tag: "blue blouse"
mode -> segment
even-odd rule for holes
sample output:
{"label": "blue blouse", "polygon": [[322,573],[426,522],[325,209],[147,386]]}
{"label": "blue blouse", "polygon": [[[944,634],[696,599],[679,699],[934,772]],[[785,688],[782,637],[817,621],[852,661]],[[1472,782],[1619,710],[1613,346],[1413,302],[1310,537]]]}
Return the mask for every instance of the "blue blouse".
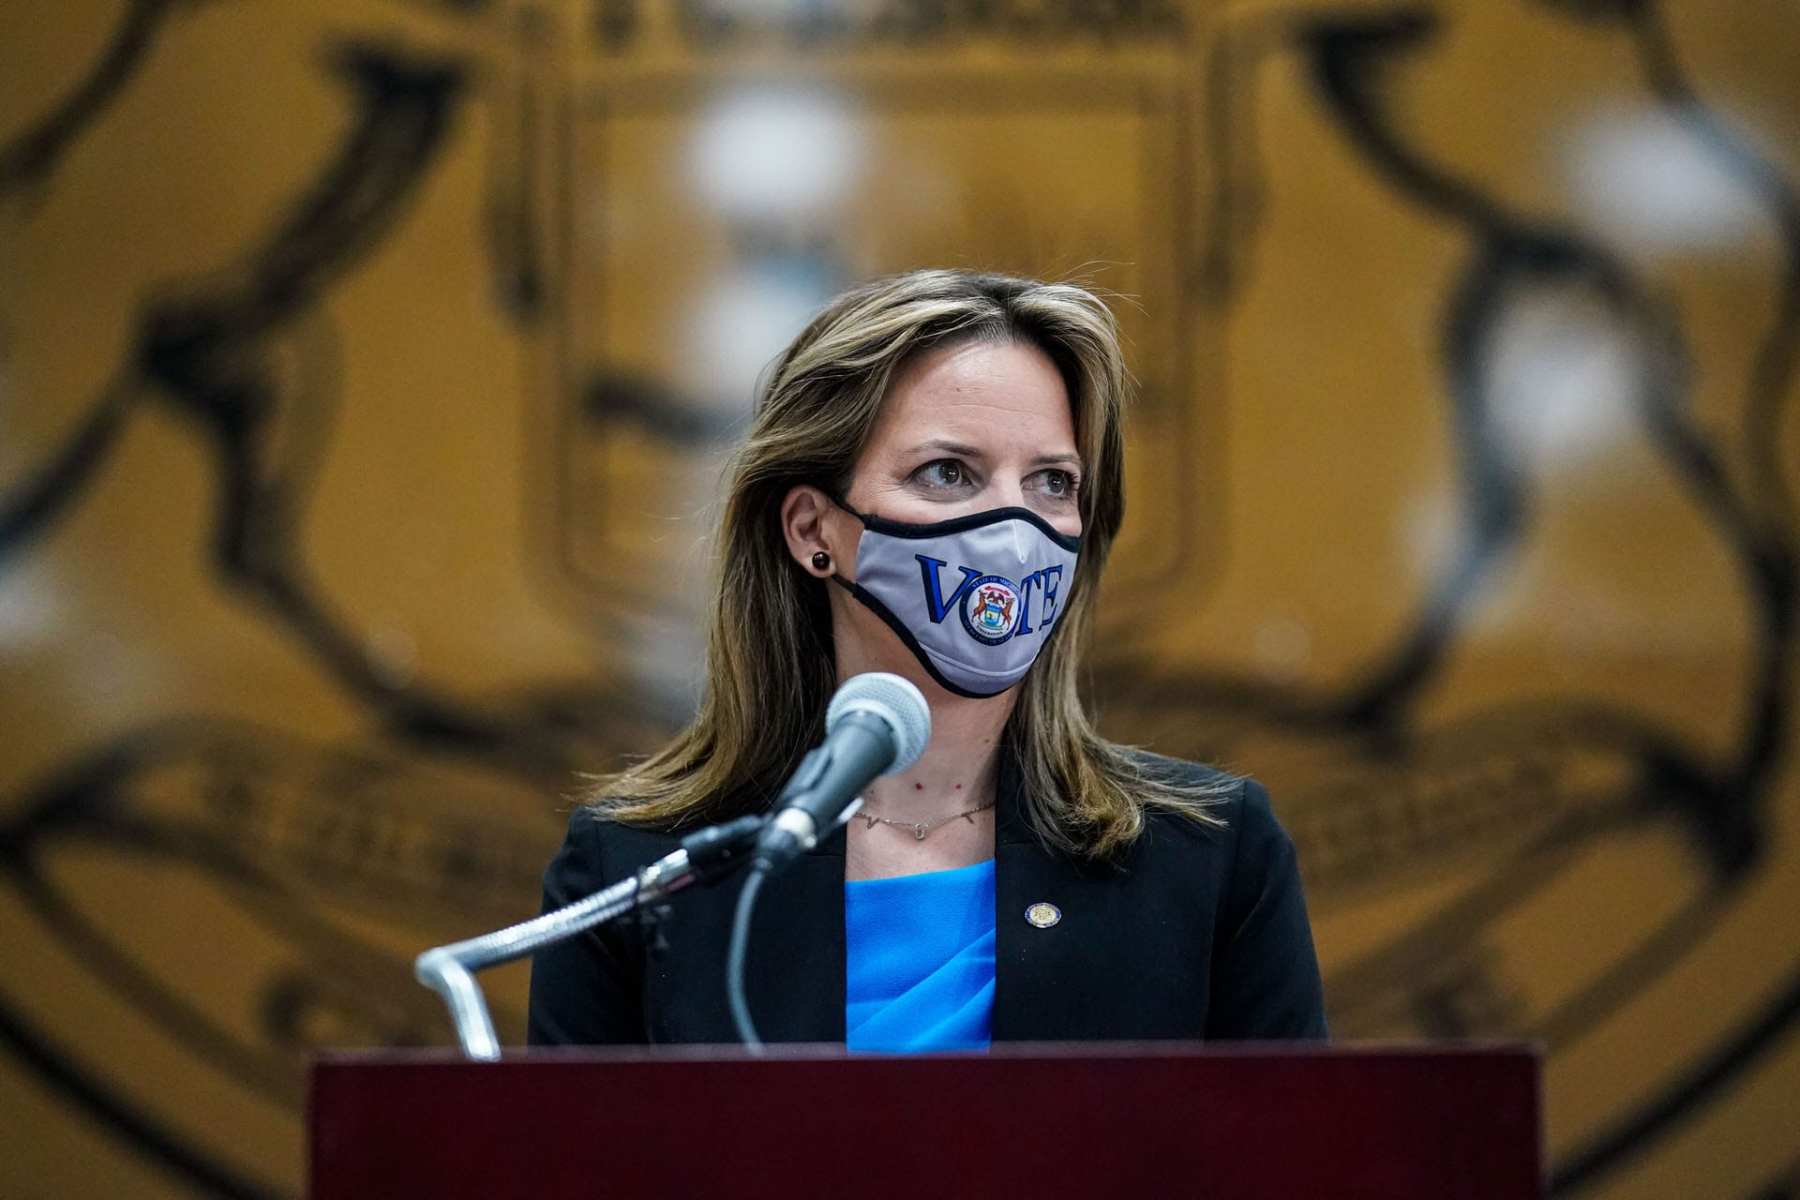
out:
{"label": "blue blouse", "polygon": [[995,972],[995,879],[993,859],[964,867],[889,878],[849,881],[845,885],[846,969],[846,1046],[855,1051],[912,1052],[983,1049],[989,1047]]}

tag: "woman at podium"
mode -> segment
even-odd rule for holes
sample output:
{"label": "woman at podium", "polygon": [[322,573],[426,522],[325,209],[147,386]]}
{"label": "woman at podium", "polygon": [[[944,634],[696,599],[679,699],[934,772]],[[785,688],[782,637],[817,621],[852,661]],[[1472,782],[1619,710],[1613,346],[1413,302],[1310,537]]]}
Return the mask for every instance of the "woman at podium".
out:
{"label": "woman at podium", "polygon": [[[1105,566],[1124,514],[1122,411],[1130,388],[1114,317],[1095,294],[1070,284],[951,270],[923,270],[866,283],[832,300],[778,357],[730,471],[717,542],[705,695],[691,724],[653,756],[599,782],[544,876],[545,909],[566,905],[653,862],[699,825],[764,810],[823,730],[825,706],[839,682],[869,670],[897,673],[918,686],[931,706],[932,739],[913,766],[875,780],[855,817],[766,885],[751,928],[745,993],[764,1039],[885,1051],[976,1050],[998,1040],[1323,1038],[1322,989],[1294,849],[1257,781],[1119,746],[1097,733],[1076,686]],[[663,909],[539,951],[532,967],[528,1037],[531,1044],[735,1043],[724,972],[736,886],[681,891]]]}

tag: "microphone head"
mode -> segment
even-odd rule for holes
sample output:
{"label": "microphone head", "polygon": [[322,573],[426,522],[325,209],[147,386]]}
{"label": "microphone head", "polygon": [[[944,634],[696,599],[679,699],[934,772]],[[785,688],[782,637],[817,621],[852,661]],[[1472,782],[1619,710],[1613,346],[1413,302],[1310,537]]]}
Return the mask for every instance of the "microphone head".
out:
{"label": "microphone head", "polygon": [[917,687],[904,678],[891,673],[869,672],[854,676],[841,685],[830,701],[826,716],[827,734],[850,712],[867,712],[883,720],[893,730],[897,755],[886,773],[903,771],[917,761],[929,741],[931,730],[929,706]]}

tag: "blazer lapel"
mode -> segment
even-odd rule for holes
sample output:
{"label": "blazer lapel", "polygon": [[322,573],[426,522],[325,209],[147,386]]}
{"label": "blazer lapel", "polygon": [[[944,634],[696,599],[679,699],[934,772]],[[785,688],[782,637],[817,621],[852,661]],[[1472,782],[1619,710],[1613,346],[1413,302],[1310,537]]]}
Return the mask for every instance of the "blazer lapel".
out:
{"label": "blazer lapel", "polygon": [[1108,977],[1125,968],[1128,957],[1116,943],[1124,932],[1117,909],[1119,889],[1109,885],[1105,868],[1095,869],[1044,848],[1029,826],[1023,785],[1010,752],[1002,751],[998,784],[996,832],[996,977],[991,1033],[994,1041],[1064,1041],[1102,1037],[1104,1030],[1120,1027],[1120,1000],[1128,980]]}
{"label": "blazer lapel", "polygon": [[998,767],[996,804],[995,905],[996,934],[995,989],[991,1029],[993,1040],[1033,1040],[1039,1037],[1038,1000],[1045,988],[1043,957],[1027,935],[1041,933],[1023,918],[1029,905],[1050,899],[1041,864],[1047,862],[1028,825],[1023,788],[1012,751],[1003,740]]}

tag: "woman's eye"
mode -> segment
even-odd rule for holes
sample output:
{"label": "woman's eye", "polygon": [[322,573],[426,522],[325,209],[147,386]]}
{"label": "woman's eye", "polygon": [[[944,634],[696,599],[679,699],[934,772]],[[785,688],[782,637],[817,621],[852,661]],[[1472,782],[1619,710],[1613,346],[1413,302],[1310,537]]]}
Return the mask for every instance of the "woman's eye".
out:
{"label": "woman's eye", "polygon": [[1057,469],[1048,469],[1040,473],[1040,490],[1052,498],[1063,499],[1072,497],[1077,491],[1078,481],[1071,471]]}
{"label": "woman's eye", "polygon": [[952,459],[944,459],[925,464],[915,473],[915,477],[929,486],[944,488],[959,487],[968,481],[967,473],[962,463]]}

